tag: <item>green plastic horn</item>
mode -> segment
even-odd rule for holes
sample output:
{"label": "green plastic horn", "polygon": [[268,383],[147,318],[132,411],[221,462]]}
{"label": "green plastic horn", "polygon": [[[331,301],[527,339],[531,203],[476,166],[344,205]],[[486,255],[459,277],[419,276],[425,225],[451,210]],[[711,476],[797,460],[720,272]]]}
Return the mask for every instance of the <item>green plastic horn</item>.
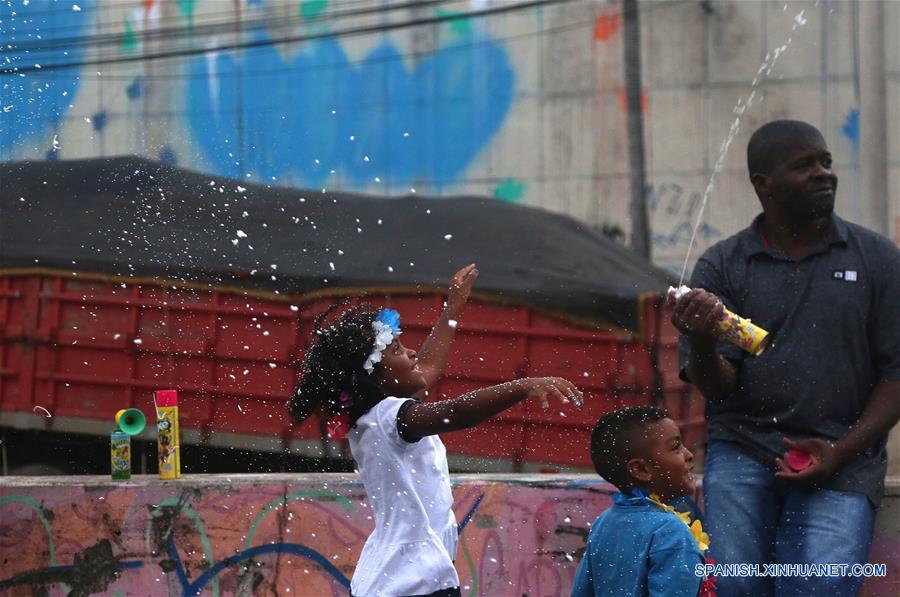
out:
{"label": "green plastic horn", "polygon": [[120,409],[115,416],[115,421],[119,429],[126,434],[133,436],[141,433],[144,429],[146,425],[146,420],[145,416],[141,410],[136,408]]}

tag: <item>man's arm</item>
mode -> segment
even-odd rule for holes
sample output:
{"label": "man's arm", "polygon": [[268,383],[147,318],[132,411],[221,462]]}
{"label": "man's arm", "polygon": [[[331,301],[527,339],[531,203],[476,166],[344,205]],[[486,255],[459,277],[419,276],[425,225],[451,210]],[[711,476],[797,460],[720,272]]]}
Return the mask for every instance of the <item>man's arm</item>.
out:
{"label": "man's arm", "polygon": [[689,338],[690,352],[690,360],[687,367],[687,373],[692,383],[696,386],[707,401],[721,401],[735,390],[737,382],[737,367],[715,351],[716,341],[703,338]]}
{"label": "man's arm", "polygon": [[715,295],[697,287],[675,301],[671,294],[669,299],[674,305],[672,320],[673,325],[687,336],[690,351],[686,369],[690,382],[694,384],[708,401],[720,401],[734,391],[737,381],[737,367],[717,352],[717,325],[722,316],[724,307],[721,300]]}
{"label": "man's arm", "polygon": [[843,437],[833,442],[815,438],[795,441],[785,438],[785,443],[788,448],[806,451],[811,455],[813,464],[800,472],[793,471],[781,458],[776,461],[780,469],[775,476],[798,481],[815,484],[826,481],[851,460],[887,435],[900,419],[900,380],[886,380],[875,386],[859,419]]}
{"label": "man's arm", "polygon": [[792,471],[783,461],[777,461],[780,469],[776,476],[814,484],[825,481],[856,457],[887,435],[900,419],[900,311],[897,307],[897,298],[900,294],[900,250],[886,239],[881,239],[871,253],[882,257],[881,265],[875,269],[874,299],[870,312],[871,345],[873,356],[873,365],[880,380],[871,391],[861,415],[844,436],[833,442],[820,439],[814,439],[793,441],[785,439],[787,448],[807,451],[812,457],[812,465],[800,472]]}

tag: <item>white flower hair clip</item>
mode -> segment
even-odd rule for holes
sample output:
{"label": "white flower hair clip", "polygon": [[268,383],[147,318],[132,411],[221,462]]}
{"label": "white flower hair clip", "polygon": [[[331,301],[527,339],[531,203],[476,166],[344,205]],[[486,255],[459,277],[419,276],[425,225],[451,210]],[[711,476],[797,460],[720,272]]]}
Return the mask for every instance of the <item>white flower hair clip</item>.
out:
{"label": "white flower hair clip", "polygon": [[375,336],[373,351],[367,358],[363,366],[369,375],[373,373],[375,364],[381,361],[383,351],[392,343],[393,339],[401,334],[399,313],[395,310],[389,309],[382,309],[373,321],[372,326]]}

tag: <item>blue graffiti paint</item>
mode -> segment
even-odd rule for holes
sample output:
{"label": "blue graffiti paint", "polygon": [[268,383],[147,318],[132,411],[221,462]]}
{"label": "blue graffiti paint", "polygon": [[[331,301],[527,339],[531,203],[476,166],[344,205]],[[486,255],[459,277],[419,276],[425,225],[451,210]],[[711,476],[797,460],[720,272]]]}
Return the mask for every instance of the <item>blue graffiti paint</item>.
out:
{"label": "blue graffiti paint", "polygon": [[159,161],[165,164],[173,166],[177,165],[178,163],[177,155],[175,153],[169,146],[164,146],[160,149],[158,157]]}
{"label": "blue graffiti paint", "polygon": [[[53,42],[64,38],[76,40],[82,38],[92,18],[93,0],[80,1],[81,11],[73,11],[70,4],[46,0],[33,0],[26,5],[20,2],[0,2],[0,36],[4,45],[5,68],[44,66],[55,63],[77,62],[84,57],[85,47],[80,44]],[[0,89],[0,153],[4,156],[30,139],[50,133],[63,118],[73,100],[79,85],[79,73],[77,68],[57,71],[35,71],[19,74],[3,74]],[[36,143],[39,147],[48,143]]]}
{"label": "blue graffiti paint", "polygon": [[[372,183],[376,176],[398,187],[422,180],[439,187],[455,181],[500,128],[511,106],[516,78],[505,49],[489,39],[476,36],[447,45],[421,60],[410,71],[395,45],[387,38],[357,63],[351,63],[336,37],[305,43],[301,50],[286,60],[273,45],[192,60],[188,66],[187,102],[189,127],[203,157],[205,167],[223,176],[240,177],[247,173],[263,179],[289,177],[301,185],[325,186],[334,169],[349,186],[359,188]],[[258,30],[251,34],[253,40],[268,40],[267,33]]]}
{"label": "blue graffiti paint", "polygon": [[853,108],[849,110],[844,122],[841,124],[841,131],[846,138],[853,144],[854,151],[858,152],[859,150],[860,133],[859,110],[858,108]]}
{"label": "blue graffiti paint", "polygon": [[[304,558],[318,565],[345,588],[349,589],[351,581],[324,556],[318,552],[303,545],[291,543],[276,543],[249,548],[218,562],[205,571],[193,582],[187,577],[183,563],[176,547],[173,534],[169,533],[166,542],[166,551],[174,566],[175,572],[185,596],[198,595],[209,582],[216,577],[228,567],[260,555],[279,553],[293,554]],[[458,534],[461,534],[486,495],[482,492],[477,498],[458,526]],[[120,567],[134,567],[131,562],[120,564]]]}
{"label": "blue graffiti paint", "polygon": [[[659,248],[666,248],[689,243],[694,230],[690,222],[682,222],[675,227],[669,234],[653,234],[653,246]],[[718,228],[707,223],[703,222],[697,228],[696,238],[704,242],[708,242],[722,238],[723,234]]]}
{"label": "blue graffiti paint", "polygon": [[469,510],[464,517],[462,522],[458,524],[458,535],[461,535],[464,529],[470,521],[476,510],[484,498],[485,494],[482,492],[477,498],[472,506]]}
{"label": "blue graffiti paint", "polygon": [[299,544],[287,543],[276,543],[249,548],[220,561],[205,571],[198,578],[192,582],[187,578],[183,565],[174,542],[173,534],[167,537],[167,552],[175,567],[176,574],[183,590],[183,595],[198,595],[209,582],[228,567],[257,556],[275,553],[283,553],[296,555],[307,559],[317,564],[340,583],[345,588],[350,589],[350,580],[345,576],[324,556],[312,549]]}
{"label": "blue graffiti paint", "polygon": [[167,552],[174,564],[176,575],[185,593],[187,593],[190,582],[187,576],[181,559],[174,542],[174,536],[170,533],[167,538],[166,544]]}
{"label": "blue graffiti paint", "polygon": [[107,123],[108,117],[106,111],[102,111],[93,115],[91,119],[92,125],[94,131],[101,132],[105,129]]}
{"label": "blue graffiti paint", "polygon": [[131,100],[136,100],[142,97],[144,93],[144,84],[143,77],[137,76],[139,77],[135,77],[131,84],[126,87],[126,91],[127,97]]}

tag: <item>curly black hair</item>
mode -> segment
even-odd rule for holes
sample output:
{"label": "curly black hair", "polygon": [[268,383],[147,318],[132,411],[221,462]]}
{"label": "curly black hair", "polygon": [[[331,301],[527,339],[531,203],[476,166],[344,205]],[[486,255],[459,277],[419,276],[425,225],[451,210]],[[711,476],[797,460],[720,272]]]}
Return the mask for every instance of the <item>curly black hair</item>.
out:
{"label": "curly black hair", "polygon": [[[350,307],[344,302],[333,306],[317,317],[312,341],[305,353],[298,382],[288,406],[290,414],[294,421],[299,423],[315,412],[332,415],[346,412],[339,399],[342,392],[347,392],[351,397],[349,417],[354,422],[385,396],[370,374],[362,366],[373,349],[375,337],[372,324],[380,309],[366,303]],[[376,363],[376,373],[380,367]]]}

